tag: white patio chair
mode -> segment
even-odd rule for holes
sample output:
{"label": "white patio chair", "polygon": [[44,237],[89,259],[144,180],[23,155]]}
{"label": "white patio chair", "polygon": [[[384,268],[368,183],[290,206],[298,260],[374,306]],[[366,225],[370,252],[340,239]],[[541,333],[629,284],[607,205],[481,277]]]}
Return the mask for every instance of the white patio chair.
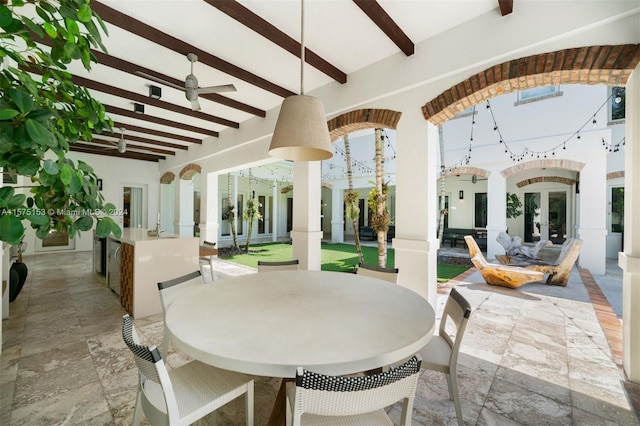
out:
{"label": "white patio chair", "polygon": [[380,279],[391,282],[397,284],[398,280],[399,268],[386,268],[374,265],[360,263],[356,272],[358,275],[362,275]]}
{"label": "white patio chair", "polygon": [[138,368],[138,388],[133,420],[134,425],[140,425],[141,414],[145,415],[151,425],[188,425],[208,415],[227,403],[244,394],[246,399],[245,413],[247,425],[253,425],[254,383],[252,379],[242,374],[216,368],[197,361],[192,361],[175,369],[168,369],[155,346],[149,347],[140,344],[133,322],[129,315],[124,315],[122,333],[125,342],[134,355],[135,361]]}
{"label": "white patio chair", "polygon": [[458,425],[464,425],[457,383],[457,359],[464,332],[471,312],[470,303],[453,287],[447,299],[440,322],[438,335],[434,336],[424,348],[419,352],[423,359],[422,368],[440,372],[446,375],[447,382],[450,398],[454,403]]}
{"label": "white patio chair", "polygon": [[329,376],[312,372],[299,367],[297,372],[296,381],[287,383],[286,426],[315,425],[360,425],[364,426],[393,425],[384,408],[402,400],[403,404],[401,419],[401,425],[410,426],[416,388],[420,370],[420,358],[418,354],[403,364],[386,372],[368,376],[348,377]]}
{"label": "white patio chair", "polygon": [[167,310],[171,304],[189,288],[204,284],[203,278],[200,269],[191,273],[166,281],[157,283],[158,287],[163,316],[163,329],[162,356],[166,358],[168,354],[169,338],[167,329],[164,320]]}
{"label": "white patio chair", "polygon": [[258,272],[282,271],[287,270],[299,270],[299,262],[298,258],[293,260],[281,261],[258,261]]}

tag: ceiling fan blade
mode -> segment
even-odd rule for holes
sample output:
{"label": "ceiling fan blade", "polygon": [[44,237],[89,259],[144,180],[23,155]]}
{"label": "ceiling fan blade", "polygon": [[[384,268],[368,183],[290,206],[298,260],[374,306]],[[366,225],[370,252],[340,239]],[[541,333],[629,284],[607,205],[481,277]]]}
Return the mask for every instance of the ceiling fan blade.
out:
{"label": "ceiling fan blade", "polygon": [[191,107],[193,111],[199,111],[201,108],[198,100],[197,98],[192,100],[191,101]]}
{"label": "ceiling fan blade", "polygon": [[140,71],[136,71],[135,74],[153,81],[182,91],[185,91],[185,87],[177,85],[156,77],[145,73]]}
{"label": "ceiling fan blade", "polygon": [[200,94],[208,94],[224,92],[230,92],[235,91],[237,90],[233,84],[227,84],[225,85],[212,86],[204,87],[199,87],[196,89],[199,95]]}

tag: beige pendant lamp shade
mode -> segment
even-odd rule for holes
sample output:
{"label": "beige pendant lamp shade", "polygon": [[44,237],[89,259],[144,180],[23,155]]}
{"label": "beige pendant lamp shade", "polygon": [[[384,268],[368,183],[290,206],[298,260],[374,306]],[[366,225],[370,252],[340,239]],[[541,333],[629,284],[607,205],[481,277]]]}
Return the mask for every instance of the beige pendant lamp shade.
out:
{"label": "beige pendant lamp shade", "polygon": [[332,158],[333,152],[323,105],[319,99],[305,95],[296,95],[288,97],[283,101],[269,150],[270,155],[279,158],[296,161],[318,161]]}
{"label": "beige pendant lamp shade", "polygon": [[320,161],[333,157],[333,151],[323,105],[319,99],[304,94],[304,64],[305,60],[304,35],[304,0],[301,0],[301,47],[300,94],[284,98],[269,149],[269,154],[274,157],[295,161]]}

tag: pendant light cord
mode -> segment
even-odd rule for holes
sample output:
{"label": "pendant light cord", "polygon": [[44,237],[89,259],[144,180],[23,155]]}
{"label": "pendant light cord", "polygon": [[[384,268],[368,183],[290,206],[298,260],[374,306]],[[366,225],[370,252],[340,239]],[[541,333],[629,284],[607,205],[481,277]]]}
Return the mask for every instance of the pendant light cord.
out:
{"label": "pendant light cord", "polygon": [[304,32],[304,0],[301,0],[301,52],[300,56],[301,60],[301,66],[300,75],[301,79],[300,84],[300,94],[304,96],[304,71],[305,55]]}

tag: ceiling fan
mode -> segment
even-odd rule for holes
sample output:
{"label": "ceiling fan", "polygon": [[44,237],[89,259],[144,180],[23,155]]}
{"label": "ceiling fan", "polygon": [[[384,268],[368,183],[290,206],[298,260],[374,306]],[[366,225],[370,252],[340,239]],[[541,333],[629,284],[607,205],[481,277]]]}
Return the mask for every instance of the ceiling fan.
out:
{"label": "ceiling fan", "polygon": [[180,86],[175,84],[153,76],[140,71],[135,72],[139,75],[159,83],[185,92],[185,96],[191,103],[191,109],[198,112],[201,108],[198,99],[198,95],[223,92],[236,91],[235,85],[231,84],[203,87],[199,87],[197,78],[193,73],[193,64],[198,61],[197,55],[188,52],[187,57],[191,64],[191,70],[190,74],[186,76],[184,86]]}

